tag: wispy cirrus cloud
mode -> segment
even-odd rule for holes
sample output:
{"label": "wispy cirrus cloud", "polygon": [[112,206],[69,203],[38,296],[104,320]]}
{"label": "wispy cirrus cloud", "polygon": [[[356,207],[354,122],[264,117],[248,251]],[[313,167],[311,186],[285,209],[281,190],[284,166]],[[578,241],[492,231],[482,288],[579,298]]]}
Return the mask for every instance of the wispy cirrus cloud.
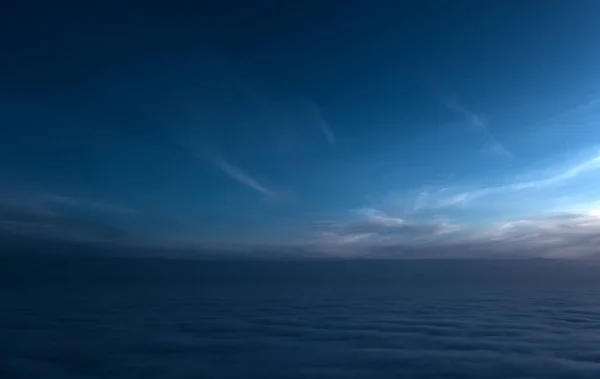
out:
{"label": "wispy cirrus cloud", "polygon": [[600,169],[600,149],[594,155],[567,167],[563,167],[553,173],[549,176],[535,180],[516,183],[509,186],[510,189],[521,190],[519,189],[538,188],[543,187],[567,181],[576,177],[582,174]]}
{"label": "wispy cirrus cloud", "polygon": [[490,250],[499,253],[514,255],[569,258],[584,257],[600,257],[600,216],[590,213],[552,213],[546,215],[514,220],[493,225],[485,231],[479,231],[470,238],[463,242],[477,246],[488,246]]}
{"label": "wispy cirrus cloud", "polygon": [[8,207],[14,207],[20,209],[27,209],[34,213],[49,213],[58,212],[62,209],[66,208],[93,212],[120,215],[134,215],[143,213],[140,210],[127,206],[106,201],[74,196],[60,195],[48,192],[26,192],[4,191],[0,193],[0,206],[5,208]]}
{"label": "wispy cirrus cloud", "polygon": [[320,108],[316,102],[305,96],[300,96],[299,103],[301,110],[300,114],[292,114],[281,109],[268,97],[257,90],[246,81],[238,77],[236,81],[238,84],[262,110],[266,111],[275,122],[275,127],[280,128],[284,125],[288,124],[285,120],[290,118],[307,117],[312,126],[315,126],[329,144],[335,147],[336,143],[336,137],[331,127],[324,118]]}
{"label": "wispy cirrus cloud", "polygon": [[442,102],[446,108],[462,118],[471,127],[478,131],[485,138],[486,142],[483,150],[498,156],[509,159],[513,158],[512,152],[510,151],[498,141],[490,131],[487,120],[483,115],[479,114],[460,104],[456,101],[447,96],[442,98]]}
{"label": "wispy cirrus cloud", "polygon": [[337,257],[388,258],[418,259],[423,258],[582,258],[600,258],[600,216],[589,213],[552,213],[534,217],[517,219],[481,227],[435,222],[409,222],[399,219],[391,218],[376,211],[376,217],[349,222],[330,225],[321,232],[313,245],[306,247],[322,251],[324,255],[333,254]]}
{"label": "wispy cirrus cloud", "polygon": [[[207,250],[207,245],[201,241],[188,243],[189,256],[208,254],[212,257],[259,256],[267,258],[361,258],[410,259],[433,258],[523,258],[531,257],[562,258],[600,258],[600,214],[592,212],[568,213],[550,213],[539,216],[519,218],[485,225],[459,224],[434,218],[420,219],[409,219],[398,217],[374,208],[363,208],[352,211],[341,221],[318,222],[314,225],[309,238],[264,244],[258,242],[254,244],[243,243],[236,245],[234,240],[224,253],[219,244]],[[51,213],[13,204],[0,204],[0,238],[7,235],[91,242],[125,242],[137,247],[133,236],[118,226],[61,213],[57,211]],[[156,247],[167,253],[172,248],[181,248],[179,244],[149,242],[145,241],[148,247]]]}
{"label": "wispy cirrus cloud", "polygon": [[385,245],[402,244],[418,244],[456,231],[460,228],[455,225],[438,221],[425,222],[417,221],[411,221],[389,215],[379,210],[370,208],[364,208],[352,212],[354,217],[347,221],[339,222],[320,223],[314,242],[317,247],[328,249],[342,248],[345,253],[356,253],[356,249],[363,250]]}
{"label": "wispy cirrus cloud", "polygon": [[311,100],[306,99],[309,114],[313,120],[312,120],[319,130],[325,139],[330,145],[335,146],[336,144],[336,138],[334,133],[332,129],[325,119],[318,104]]}
{"label": "wispy cirrus cloud", "polygon": [[528,175],[531,179],[514,181],[501,185],[458,191],[456,189],[446,188],[435,191],[424,191],[420,193],[414,201],[414,210],[446,208],[456,206],[463,206],[474,200],[490,196],[514,193],[528,191],[539,191],[556,186],[567,184],[581,176],[600,170],[600,150],[579,160],[567,165],[563,164],[536,172]]}
{"label": "wispy cirrus cloud", "polygon": [[[94,215],[101,213],[107,213],[111,216],[118,216],[138,214],[138,210],[113,204],[79,198],[47,194],[4,194],[0,199],[0,236],[6,234],[28,238],[45,238],[65,240],[106,241],[121,241],[129,238],[129,233],[120,227],[107,222],[94,220]],[[74,216],[73,210],[80,211],[85,211],[86,216]]]}
{"label": "wispy cirrus cloud", "polygon": [[48,204],[66,206],[74,208],[85,209],[101,212],[127,214],[140,214],[139,210],[133,208],[111,203],[77,197],[73,197],[49,194],[43,194],[38,197],[38,201]]}
{"label": "wispy cirrus cloud", "polygon": [[193,138],[177,138],[178,142],[181,147],[198,159],[205,162],[207,161],[234,180],[250,189],[262,195],[272,198],[280,198],[281,194],[277,191],[271,189],[261,183],[249,173],[240,167],[237,166],[227,160],[213,149],[203,145],[199,146],[195,144]]}
{"label": "wispy cirrus cloud", "polygon": [[240,168],[234,165],[227,161],[223,157],[213,154],[209,155],[209,161],[215,165],[216,167],[220,169],[227,175],[238,182],[259,193],[267,196],[272,197],[276,196],[274,192],[266,187],[260,183],[246,172]]}
{"label": "wispy cirrus cloud", "polygon": [[551,125],[555,123],[563,123],[575,117],[576,119],[582,116],[586,116],[587,119],[592,122],[597,123],[600,117],[600,97],[595,95],[592,99],[582,102],[551,116],[539,124],[542,125]]}

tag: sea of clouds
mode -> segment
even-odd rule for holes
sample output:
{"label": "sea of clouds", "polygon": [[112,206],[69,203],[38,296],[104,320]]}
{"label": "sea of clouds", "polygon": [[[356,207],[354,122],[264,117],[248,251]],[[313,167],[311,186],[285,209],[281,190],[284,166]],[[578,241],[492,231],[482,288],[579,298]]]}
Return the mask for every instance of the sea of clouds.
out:
{"label": "sea of clouds", "polygon": [[297,264],[217,264],[180,262],[177,269],[174,263],[112,265],[71,263],[60,267],[42,279],[38,269],[36,278],[2,281],[0,323],[0,378],[15,378],[353,378],[600,378],[600,277],[593,268],[564,267],[558,263],[537,267],[537,263],[459,263],[392,263],[347,263],[345,267],[333,263]]}

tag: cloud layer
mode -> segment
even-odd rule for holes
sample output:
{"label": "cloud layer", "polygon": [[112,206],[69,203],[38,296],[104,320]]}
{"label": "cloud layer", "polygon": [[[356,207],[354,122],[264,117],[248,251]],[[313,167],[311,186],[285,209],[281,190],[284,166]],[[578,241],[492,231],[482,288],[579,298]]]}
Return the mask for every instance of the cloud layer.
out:
{"label": "cloud layer", "polygon": [[456,230],[456,226],[443,223],[409,221],[399,218],[390,216],[379,210],[366,208],[354,211],[354,219],[347,222],[337,222],[321,223],[321,229],[317,233],[316,243],[324,247],[341,248],[346,253],[354,249],[367,249],[378,246],[394,244],[408,244],[421,243],[452,232]]}
{"label": "cloud layer", "polygon": [[[184,245],[166,240],[140,240],[132,237],[131,233],[118,226],[65,212],[61,207],[65,202],[72,206],[122,213],[124,208],[110,205],[102,206],[90,201],[91,207],[82,199],[67,201],[65,197],[49,196],[40,196],[36,207],[34,202],[23,203],[3,201],[0,205],[0,236],[96,242],[126,242],[131,248],[144,246],[148,254],[194,257],[229,258],[239,257],[269,259],[361,258],[412,259],[453,258],[562,258],[567,259],[600,258],[600,213],[549,213],[545,215],[479,225],[452,223],[442,219],[412,220],[395,217],[373,208],[356,209],[342,221],[322,221],[314,223],[308,235],[299,239],[282,240],[277,238],[267,242],[236,244],[234,239],[228,246],[215,245],[211,246],[193,241]],[[125,246],[122,254],[146,254],[137,250],[128,252]]]}
{"label": "cloud layer", "polygon": [[[385,262],[293,265],[285,264],[240,265],[159,261],[141,265],[136,261],[99,261],[92,264],[71,259],[67,262],[46,260],[36,268],[35,290],[4,297],[0,344],[12,347],[4,352],[0,368],[3,377],[44,377],[74,379],[85,375],[90,377],[271,378],[292,379],[315,378],[465,378],[589,379],[600,377],[600,355],[598,348],[599,309],[597,299],[598,277],[596,268],[553,262],[482,262],[454,264],[429,262],[395,263]],[[4,265],[1,278],[13,277],[12,285],[18,281]],[[114,291],[98,291],[98,282],[108,287]],[[33,270],[30,260],[20,273]]]}
{"label": "cloud layer", "polygon": [[389,216],[382,212],[374,209],[367,209],[356,212],[361,216],[350,222],[344,223],[327,222],[319,224],[312,248],[328,253],[350,257],[381,258],[508,258],[544,257],[549,258],[585,258],[600,256],[600,217],[594,214],[552,213],[547,215],[481,225],[458,225],[443,221],[410,221]]}

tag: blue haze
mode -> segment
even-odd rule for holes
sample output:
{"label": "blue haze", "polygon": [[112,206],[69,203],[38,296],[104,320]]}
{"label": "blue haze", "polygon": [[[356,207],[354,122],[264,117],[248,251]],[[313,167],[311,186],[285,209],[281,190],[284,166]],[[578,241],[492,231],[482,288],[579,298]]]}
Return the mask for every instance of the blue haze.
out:
{"label": "blue haze", "polygon": [[343,0],[104,1],[100,2],[21,0],[2,6],[0,21],[0,379],[156,378],[185,379],[397,378],[578,379],[600,377],[599,321],[600,155],[600,3],[596,0],[452,0]]}

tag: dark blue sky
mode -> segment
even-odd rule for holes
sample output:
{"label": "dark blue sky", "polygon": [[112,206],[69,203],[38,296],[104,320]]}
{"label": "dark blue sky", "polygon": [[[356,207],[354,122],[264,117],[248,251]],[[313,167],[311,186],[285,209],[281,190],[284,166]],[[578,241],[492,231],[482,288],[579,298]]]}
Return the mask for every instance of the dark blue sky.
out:
{"label": "dark blue sky", "polygon": [[600,198],[596,192],[600,162],[597,146],[600,141],[600,5],[597,1],[360,1],[290,2],[278,1],[154,2],[18,2],[2,14],[0,83],[2,128],[0,138],[0,220],[8,234],[35,236],[169,246],[273,246],[335,254],[388,253],[395,250],[442,251],[484,244],[482,250],[493,250],[496,242],[519,244],[512,251],[587,252],[599,230]]}

